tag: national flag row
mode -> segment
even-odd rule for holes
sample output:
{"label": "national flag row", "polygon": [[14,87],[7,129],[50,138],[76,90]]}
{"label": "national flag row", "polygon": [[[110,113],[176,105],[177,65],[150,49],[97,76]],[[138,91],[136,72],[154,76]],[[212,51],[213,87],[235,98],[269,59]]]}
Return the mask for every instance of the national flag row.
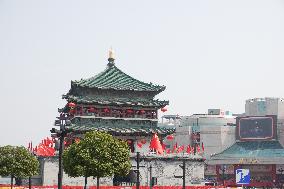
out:
{"label": "national flag row", "polygon": [[29,142],[28,146],[28,150],[32,153],[38,156],[54,156],[55,154],[55,141],[54,139],[50,139],[48,136],[47,138],[42,140],[40,144],[39,144],[34,147],[33,146],[32,142]]}
{"label": "national flag row", "polygon": [[[150,150],[153,150],[157,152],[157,154],[161,154],[182,153],[194,154],[198,153],[199,154],[204,153],[204,144],[202,143],[200,148],[200,145],[196,145],[192,146],[189,144],[187,146],[183,145],[179,146],[177,142],[175,144],[172,149],[170,148],[166,148],[166,145],[161,143],[156,133],[154,133],[149,146]],[[137,146],[138,148],[142,148],[145,143],[144,141],[144,143],[137,141]],[[170,137],[168,135],[167,139],[171,138],[172,140],[173,138],[172,134]]]}

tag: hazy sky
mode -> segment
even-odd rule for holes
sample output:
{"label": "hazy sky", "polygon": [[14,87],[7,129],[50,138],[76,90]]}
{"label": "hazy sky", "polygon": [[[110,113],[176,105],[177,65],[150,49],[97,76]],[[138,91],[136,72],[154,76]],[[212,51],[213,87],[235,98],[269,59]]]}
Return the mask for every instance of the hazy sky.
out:
{"label": "hazy sky", "polygon": [[68,92],[71,80],[77,80],[90,77],[105,69],[107,62],[107,52],[112,45],[116,55],[116,65],[125,72],[145,82],[151,82],[167,86],[166,90],[156,98],[170,100],[167,114],[189,115],[195,113],[206,113],[208,108],[221,108],[237,113],[244,112],[245,99],[256,97],[284,97],[283,79],[284,57],[284,1],[280,0],[210,0],[206,1],[198,0],[183,0],[177,1],[155,0],[136,1],[132,0],[74,1],[42,0],[26,1],[0,0],[0,104],[1,126],[0,145],[27,145],[31,139],[35,144],[48,135],[57,114],[57,108],[64,107],[65,101],[61,99],[61,95]]}

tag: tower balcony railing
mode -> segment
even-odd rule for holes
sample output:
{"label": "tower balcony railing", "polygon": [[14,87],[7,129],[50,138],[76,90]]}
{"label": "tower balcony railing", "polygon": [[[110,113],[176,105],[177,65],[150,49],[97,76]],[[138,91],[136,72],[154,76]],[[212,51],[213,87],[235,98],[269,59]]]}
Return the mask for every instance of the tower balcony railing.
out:
{"label": "tower balcony railing", "polygon": [[70,114],[73,116],[87,116],[100,117],[104,117],[121,118],[144,119],[157,119],[157,114],[152,113],[138,114],[132,113],[134,114],[130,114],[122,113],[124,114],[115,113],[97,112],[77,112]]}

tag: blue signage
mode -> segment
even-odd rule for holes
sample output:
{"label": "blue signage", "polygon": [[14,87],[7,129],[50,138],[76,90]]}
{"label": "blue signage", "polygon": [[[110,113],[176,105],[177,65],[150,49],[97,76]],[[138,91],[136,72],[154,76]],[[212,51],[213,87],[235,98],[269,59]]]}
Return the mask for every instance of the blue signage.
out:
{"label": "blue signage", "polygon": [[246,184],[250,184],[250,174],[249,169],[237,169],[236,172],[236,184],[241,185]]}

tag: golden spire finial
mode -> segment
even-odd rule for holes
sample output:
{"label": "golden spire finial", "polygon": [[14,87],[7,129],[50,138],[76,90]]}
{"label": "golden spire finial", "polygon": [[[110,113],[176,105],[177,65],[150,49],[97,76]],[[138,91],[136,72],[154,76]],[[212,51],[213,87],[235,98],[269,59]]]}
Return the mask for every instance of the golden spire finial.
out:
{"label": "golden spire finial", "polygon": [[114,52],[112,48],[110,48],[109,53],[109,57],[110,59],[114,59]]}
{"label": "golden spire finial", "polygon": [[109,66],[115,65],[114,64],[114,59],[115,61],[114,56],[114,52],[112,48],[110,48],[109,53],[109,59],[108,57],[109,64],[108,62]]}

